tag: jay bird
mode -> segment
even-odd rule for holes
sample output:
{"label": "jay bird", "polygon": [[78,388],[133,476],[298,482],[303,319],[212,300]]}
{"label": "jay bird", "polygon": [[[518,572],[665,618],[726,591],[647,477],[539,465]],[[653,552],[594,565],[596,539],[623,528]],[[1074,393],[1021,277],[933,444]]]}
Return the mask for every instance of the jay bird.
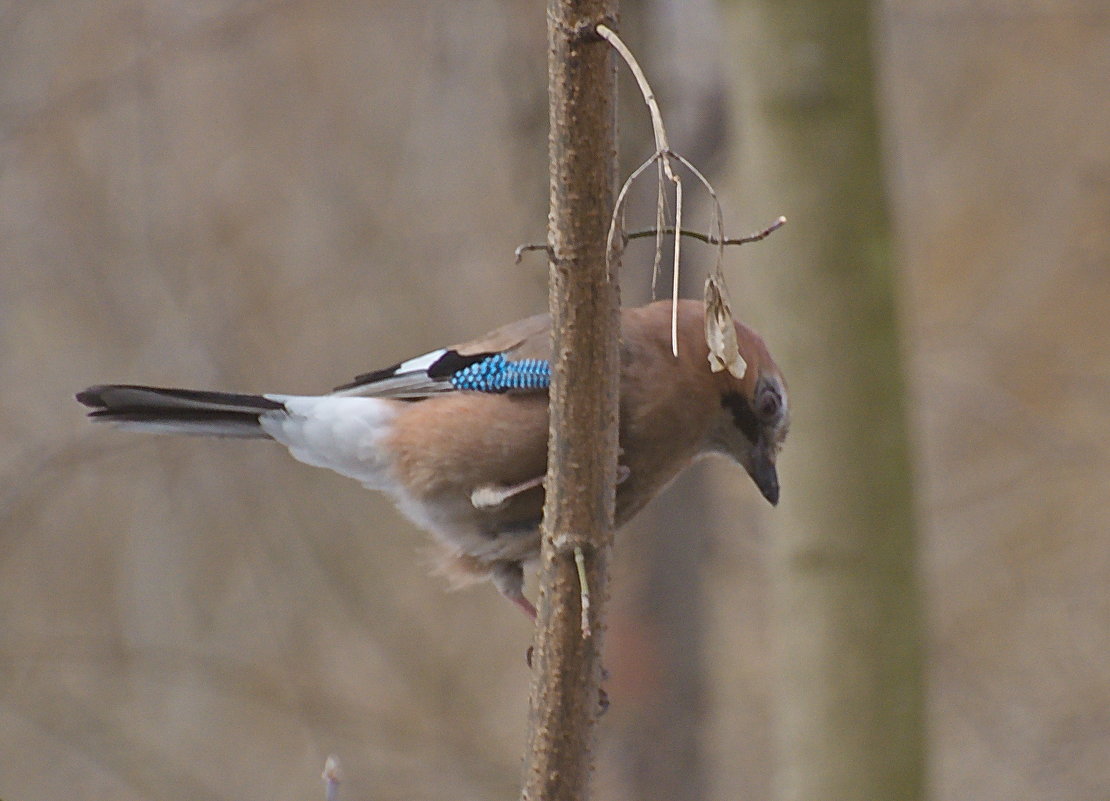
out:
{"label": "jay bird", "polygon": [[[274,394],[253,395],[125,385],[96,385],[78,394],[76,400],[93,409],[89,417],[139,431],[277,440],[300,462],[333,470],[390,495],[400,510],[431,534],[442,549],[444,569],[463,583],[485,579],[533,619],[536,611],[523,592],[523,569],[538,561],[548,442],[548,396],[551,348],[550,316],[542,314],[509,324],[473,341],[432,352],[356,378],[328,394],[313,396]],[[619,446],[616,525],[625,523],[694,459],[718,452],[739,463],[771,505],[780,499],[775,459],[790,426],[786,384],[761,337],[744,325],[735,323],[738,349],[747,367],[740,379],[727,370],[711,371],[704,331],[705,305],[699,301],[682,300],[677,307],[677,357],[671,353],[671,301],[660,301],[621,312]]]}

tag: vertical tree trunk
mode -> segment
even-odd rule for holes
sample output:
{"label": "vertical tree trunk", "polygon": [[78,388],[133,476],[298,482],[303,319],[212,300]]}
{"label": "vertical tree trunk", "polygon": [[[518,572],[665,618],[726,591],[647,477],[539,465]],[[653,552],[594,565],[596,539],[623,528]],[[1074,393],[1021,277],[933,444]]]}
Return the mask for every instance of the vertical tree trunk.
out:
{"label": "vertical tree trunk", "polygon": [[788,800],[919,799],[923,793],[922,664],[914,553],[911,487],[889,228],[882,180],[867,2],[860,1],[740,0],[730,5],[743,160],[738,191],[756,220],[783,211],[792,223],[773,243],[745,251],[755,277],[766,273],[769,286],[758,319],[791,383],[793,431],[782,461],[783,503],[774,515],[773,599],[779,664],[776,694],[779,799]]}
{"label": "vertical tree trunk", "polygon": [[[538,622],[523,796],[530,801],[579,801],[586,798],[591,762],[593,727],[599,708],[601,612],[605,600],[608,552],[612,536],[616,464],[619,362],[617,350],[618,298],[616,279],[606,268],[606,236],[614,198],[616,170],[615,135],[615,69],[609,46],[592,31],[597,22],[615,23],[616,0],[548,0],[550,124],[550,276],[554,345],[548,473],[546,483]],[[585,557],[585,572],[591,594],[591,635],[584,636],[575,548]]]}

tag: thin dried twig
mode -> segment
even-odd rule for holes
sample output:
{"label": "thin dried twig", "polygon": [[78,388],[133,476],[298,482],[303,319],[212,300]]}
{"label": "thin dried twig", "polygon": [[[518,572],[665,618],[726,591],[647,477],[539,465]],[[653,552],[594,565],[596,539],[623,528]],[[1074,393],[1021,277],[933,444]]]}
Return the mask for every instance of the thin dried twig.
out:
{"label": "thin dried twig", "polygon": [[577,545],[574,549],[574,555],[579,579],[580,591],[581,618],[580,625],[583,639],[588,639],[593,635],[590,620],[590,603],[591,595],[587,576],[584,549]]}
{"label": "thin dried twig", "polygon": [[[727,238],[722,241],[725,246],[733,246],[747,244],[761,241],[786,224],[787,220],[785,216],[780,216],[772,223],[759,231],[746,236],[735,238]],[[707,244],[715,245],[720,244],[716,238],[709,234],[687,229],[678,230],[679,235],[695,239]],[[656,228],[650,228],[627,233],[623,236],[626,241],[656,236],[660,231]],[[675,233],[675,228],[669,226],[662,229],[663,235],[670,235]],[[543,246],[535,246],[528,249],[542,249]]]}
{"label": "thin dried twig", "polygon": [[545,243],[528,243],[517,246],[514,251],[514,263],[520,264],[524,252],[542,250],[546,252],[550,255],[551,250],[549,244]]}
{"label": "thin dried twig", "polygon": [[[786,216],[780,216],[774,222],[762,229],[746,236],[726,238],[722,241],[724,246],[737,246],[761,241],[785,225],[787,221]],[[622,234],[624,244],[632,240],[663,235],[672,235],[676,233],[676,228],[665,224],[661,227],[654,227]],[[680,236],[692,238],[707,244],[716,245],[721,243],[713,235],[689,229],[682,229],[677,231]],[[527,243],[519,245],[514,251],[515,262],[520,263],[523,253],[531,251],[549,251],[549,246],[545,243]],[[614,237],[617,226],[610,226],[610,243]],[[648,166],[657,159],[653,157],[643,166]],[[639,175],[638,171],[630,180]]]}
{"label": "thin dried twig", "polygon": [[[683,189],[680,177],[673,171],[672,158],[690,171],[705,188],[713,204],[712,233],[699,238],[717,247],[716,265],[706,280],[705,289],[706,314],[705,333],[709,349],[709,363],[714,372],[727,369],[735,376],[742,377],[747,367],[738,350],[734,319],[730,308],[723,268],[725,244],[762,239],[785,222],[783,217],[757,235],[733,242],[725,238],[722,209],[715,188],[690,161],[670,148],[661,112],[652,89],[634,56],[617,34],[605,24],[598,24],[595,28],[597,34],[608,42],[621,56],[635,77],[651,117],[657,151],[626,180],[619,193],[611,220],[607,243],[607,260],[612,258],[618,223],[623,220],[624,205],[630,186],[649,165],[658,163],[656,223],[656,247],[651,291],[654,297],[662,250],[662,236],[674,233],[671,337],[673,355],[678,356],[677,320],[679,276],[682,237]],[[675,226],[668,228],[665,224],[665,207],[664,176],[675,185]],[[622,244],[632,237],[622,235]]]}
{"label": "thin dried twig", "polygon": [[734,319],[728,299],[727,287],[723,271],[724,251],[724,239],[723,212],[714,188],[696,167],[684,157],[677,153],[673,156],[695,175],[707,190],[713,202],[717,235],[717,256],[714,271],[707,277],[704,291],[706,310],[705,331],[709,352],[708,358],[712,371],[717,372],[726,369],[737,378],[742,378],[746,371],[747,364],[739,352]]}
{"label": "thin dried twig", "polygon": [[[678,357],[677,315],[679,288],[678,278],[680,265],[681,236],[676,234],[674,238],[672,297],[672,327],[671,331],[673,356]],[[683,189],[682,184],[677,177],[674,178],[676,197],[675,228],[681,230],[682,221],[683,197]]]}
{"label": "thin dried twig", "polygon": [[662,156],[658,151],[633,171],[623,184],[616,199],[607,237],[607,258],[611,258],[611,255],[614,251],[614,244],[616,240],[616,234],[623,211],[628,192],[635,181],[645,170],[660,159]]}
{"label": "thin dried twig", "polygon": [[[652,89],[641,67],[628,47],[613,30],[604,24],[597,24],[596,30],[621,56],[635,77],[651,117],[656,148],[656,153],[662,173],[675,185],[676,197],[676,211],[675,228],[680,230],[682,222],[682,187],[680,177],[674,173],[669,158],[676,155],[670,149],[661,112]],[[677,307],[681,245],[681,237],[675,234],[672,285],[672,354],[678,356],[677,329]],[[663,230],[664,199],[663,184],[661,179],[658,183],[657,214],[657,230]],[[662,242],[660,233],[657,237],[657,245],[653,278],[653,294],[654,290],[654,277],[658,271]]]}
{"label": "thin dried twig", "polygon": [[664,151],[669,149],[666,132],[662,120],[662,116],[653,92],[644,74],[637,61],[627,46],[613,30],[603,23],[596,25],[597,34],[608,41],[613,48],[619,53],[631,70],[638,84],[645,101],[650,110],[657,150]]}
{"label": "thin dried twig", "polygon": [[[713,203],[714,213],[714,227],[716,231],[717,247],[717,262],[715,266],[715,271],[718,275],[722,275],[723,265],[724,247],[723,212],[715,189],[699,170],[687,159],[680,154],[672,153],[673,157],[687,168],[702,184],[706,189]],[[676,227],[681,227],[676,219]]]}
{"label": "thin dried twig", "polygon": [[663,235],[662,230],[666,224],[666,194],[664,190],[664,174],[661,159],[656,161],[657,169],[656,192],[656,227],[655,246],[653,257],[651,295],[653,299],[657,297],[658,281],[661,274],[661,264],[663,252]]}

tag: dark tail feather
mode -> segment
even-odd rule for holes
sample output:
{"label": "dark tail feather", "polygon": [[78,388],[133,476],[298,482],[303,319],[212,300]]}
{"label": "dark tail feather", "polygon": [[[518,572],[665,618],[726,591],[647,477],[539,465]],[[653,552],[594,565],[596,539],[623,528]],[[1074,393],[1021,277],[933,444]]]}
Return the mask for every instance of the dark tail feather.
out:
{"label": "dark tail feather", "polygon": [[269,436],[260,428],[259,415],[264,412],[285,409],[282,404],[262,396],[128,385],[104,385],[91,387],[77,394],[77,401],[93,409],[88,416],[96,421],[117,423],[121,428],[146,432],[253,438],[265,438]]}

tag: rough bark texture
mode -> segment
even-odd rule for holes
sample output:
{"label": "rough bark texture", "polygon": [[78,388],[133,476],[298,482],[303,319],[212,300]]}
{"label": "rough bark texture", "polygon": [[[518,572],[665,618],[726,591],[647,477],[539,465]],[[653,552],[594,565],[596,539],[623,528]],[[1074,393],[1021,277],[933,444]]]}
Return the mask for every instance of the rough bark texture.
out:
{"label": "rough bark texture", "polygon": [[779,676],[775,692],[779,762],[776,797],[785,801],[808,799],[915,799],[923,797],[921,632],[915,573],[911,479],[889,228],[882,176],[870,38],[870,5],[859,0],[826,3],[747,0],[737,3],[738,75],[743,113],[745,193],[772,196],[792,222],[788,234],[774,244],[776,264],[769,300],[775,312],[767,332],[791,380],[794,426],[784,460],[784,502],[774,517],[773,595]]}
{"label": "rough bark texture", "polygon": [[[599,704],[601,618],[607,577],[606,564],[613,526],[618,405],[617,286],[606,267],[605,244],[615,185],[614,65],[608,45],[591,32],[594,24],[603,21],[614,24],[616,2],[577,2],[552,0],[548,5],[550,124],[550,275],[555,357],[551,390],[551,424],[539,602],[527,754],[523,782],[523,798],[533,801],[585,799],[591,764],[591,741]],[[577,545],[584,552],[592,607],[592,636],[583,637],[579,579],[573,551]]]}

